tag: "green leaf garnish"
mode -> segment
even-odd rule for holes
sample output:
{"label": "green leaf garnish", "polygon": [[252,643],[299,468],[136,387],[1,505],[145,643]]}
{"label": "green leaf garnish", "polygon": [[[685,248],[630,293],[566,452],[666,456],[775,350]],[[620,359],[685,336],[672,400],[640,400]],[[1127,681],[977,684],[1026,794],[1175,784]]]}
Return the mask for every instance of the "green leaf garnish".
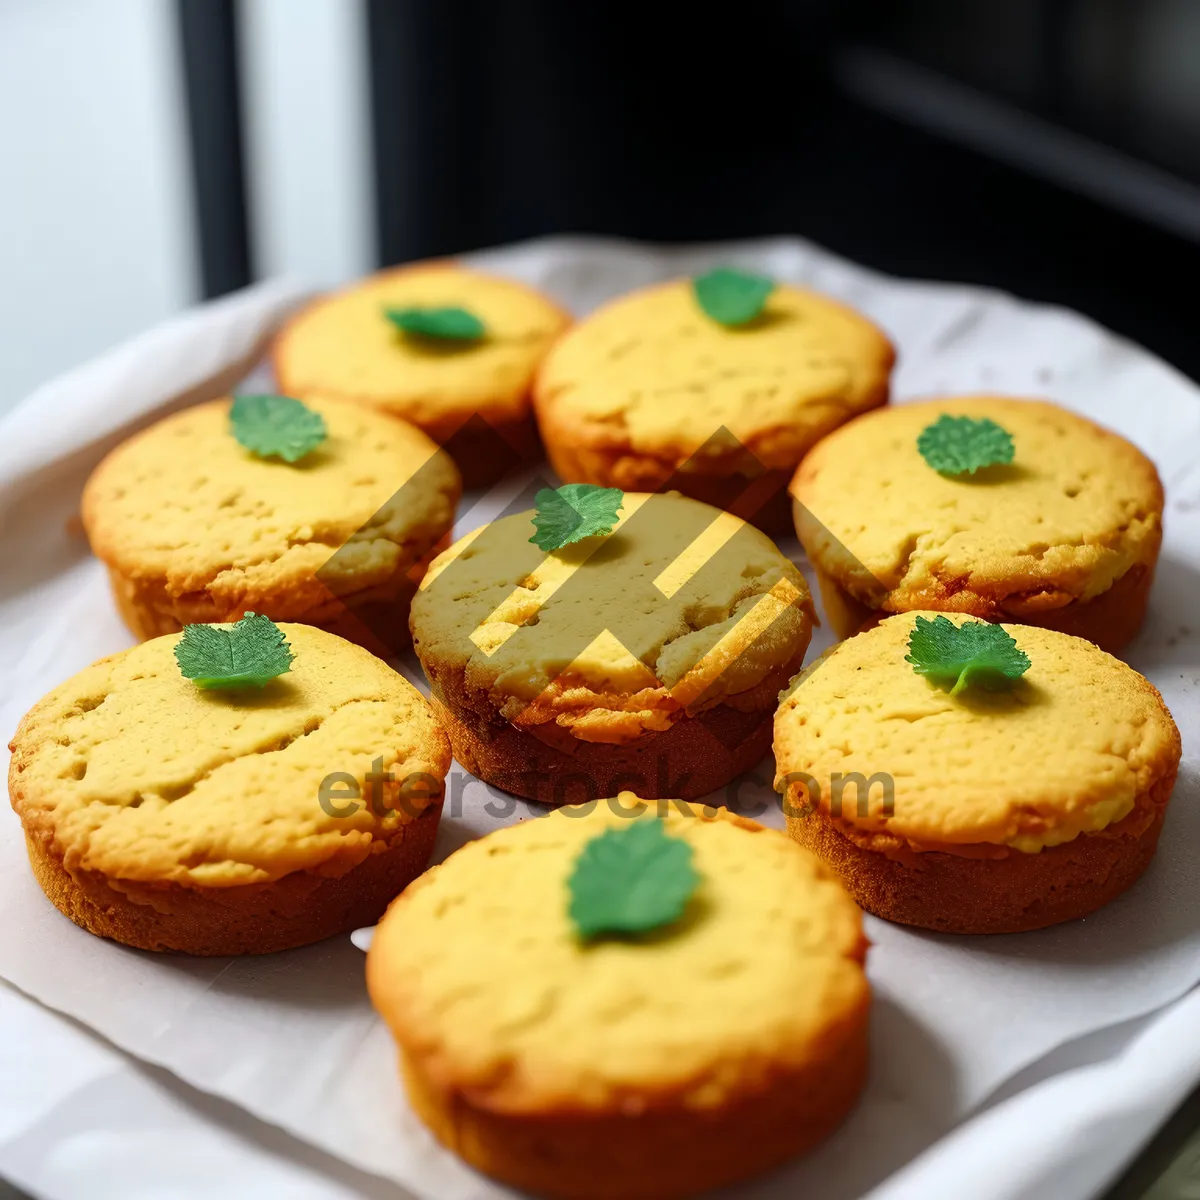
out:
{"label": "green leaf garnish", "polygon": [[1014,444],[1011,434],[991,420],[944,414],[922,431],[917,440],[918,449],[929,466],[943,475],[974,474],[977,470],[995,465],[1012,463],[1014,456]]}
{"label": "green leaf garnish", "polygon": [[667,834],[660,818],[636,820],[623,829],[609,829],[586,843],[568,882],[571,895],[569,914],[580,936],[586,939],[605,934],[640,934],[678,920],[701,879],[692,864],[693,854],[691,844]]}
{"label": "green leaf garnish", "polygon": [[692,280],[693,290],[698,303],[707,316],[724,326],[733,327],[743,326],[759,316],[769,295],[774,288],[774,281],[767,277],[731,268],[717,268]]}
{"label": "green leaf garnish", "polygon": [[554,551],[593,535],[610,533],[623,504],[623,492],[619,489],[577,483],[565,485],[555,490],[546,488],[539,490],[535,497],[536,511],[532,521],[537,531],[529,540],[545,551]]}
{"label": "green leaf garnish", "polygon": [[462,307],[387,307],[384,311],[386,318],[405,334],[413,337],[438,341],[471,342],[482,339],[487,331],[482,319]]}
{"label": "green leaf garnish", "polygon": [[323,417],[293,397],[269,395],[236,395],[230,410],[230,421],[235,438],[245,448],[260,458],[277,457],[289,463],[294,463],[305,456],[325,439],[327,432]]}
{"label": "green leaf garnish", "polygon": [[990,690],[1000,690],[1009,686],[1031,667],[1030,659],[1001,626],[979,621],[970,621],[958,625],[940,614],[932,620],[917,615],[909,640],[909,652],[905,660],[913,665],[915,672],[943,685],[952,684],[950,695],[957,695],[965,686],[978,685]]}
{"label": "green leaf garnish", "polygon": [[241,620],[232,625],[186,624],[173,651],[182,674],[204,689],[232,689],[250,686],[261,687],[274,678],[289,671],[294,656],[280,628],[266,616],[247,612]]}

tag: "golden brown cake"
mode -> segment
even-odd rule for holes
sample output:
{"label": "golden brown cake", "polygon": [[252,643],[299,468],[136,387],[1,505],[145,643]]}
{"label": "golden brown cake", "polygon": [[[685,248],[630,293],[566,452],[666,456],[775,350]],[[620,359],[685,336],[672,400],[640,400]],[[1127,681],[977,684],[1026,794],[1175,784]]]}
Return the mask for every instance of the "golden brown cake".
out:
{"label": "golden brown cake", "polygon": [[820,438],[853,416],[887,402],[894,351],[886,336],[864,317],[824,296],[782,284],[776,285],[758,318],[741,327],[729,328],[709,318],[697,303],[690,280],[678,280],[621,296],[575,326],[556,343],[538,374],[534,398],[539,428],[552,464],[561,478],[645,492],[670,488],[734,512],[774,534],[789,531],[786,486],[798,462]]}
{"label": "golden brown cake", "polygon": [[[444,260],[387,270],[313,303],[290,320],[278,335],[271,357],[281,390],[300,399],[331,397],[357,400],[411,421],[452,452],[469,488],[487,482],[497,469],[496,458],[529,456],[537,444],[530,404],[530,388],[536,370],[554,338],[569,324],[570,316],[546,296],[516,281],[489,276]],[[486,331],[480,339],[455,342],[408,337],[386,318],[386,310],[409,307],[462,307],[481,320]]]}
{"label": "golden brown cake", "polygon": [[[377,928],[366,967],[371,997],[399,1044],[402,1074],[414,1109],[443,1143],[481,1171],[534,1194],[571,1200],[670,1200],[746,1178],[811,1148],[830,1133],[852,1107],[866,1079],[869,989],[862,967],[866,945],[857,908],[819,863],[780,834],[719,810],[668,804],[646,806],[627,793],[600,805],[561,809],[468,844],[405,891]],[[665,834],[688,845],[699,882],[678,921],[638,934],[583,939],[568,910],[571,875],[594,838],[659,819],[656,807],[665,814]]]}
{"label": "golden brown cake", "polygon": [[894,615],[840,644],[801,675],[780,705],[774,728],[778,779],[790,835],[824,859],[865,910],[890,920],[953,933],[996,933],[1035,929],[1089,914],[1131,886],[1147,867],[1155,850],[1182,753],[1179,733],[1157,690],[1135,671],[1085,640],[1035,626],[1003,625],[1030,665],[1003,691],[969,686],[956,695],[916,672],[905,656],[918,618],[968,625],[974,618],[931,613]]}
{"label": "golden brown cake", "polygon": [[205,690],[183,675],[173,653],[180,635],[163,636],[98,662],[49,693],[25,716],[11,743],[10,797],[23,825],[33,872],[55,906],[88,931],[140,948],[208,955],[263,953],[298,946],[373,922],[397,893],[426,867],[438,825],[450,749],[429,705],[408,682],[362,648],[307,625],[283,625],[294,656],[291,670],[261,687],[229,691]]}
{"label": "golden brown cake", "polygon": [[[832,434],[807,455],[792,484],[797,532],[818,573],[822,598],[836,632],[846,637],[882,614],[928,609],[967,613],[983,619],[1037,625],[1088,638],[1110,652],[1120,651],[1141,626],[1162,538],[1163,489],[1153,464],[1128,441],[1076,414],[1046,402],[987,396],[955,398],[899,405],[855,421]],[[917,445],[922,433],[945,415],[993,422],[1012,435],[1013,461],[954,476],[942,475],[925,461]]]}
{"label": "golden brown cake", "polygon": [[426,435],[403,421],[346,401],[322,400],[309,405],[325,422],[327,437],[295,463],[251,453],[232,434],[229,399],[186,409],[149,427],[110,452],[89,479],[82,501],[83,520],[94,552],[106,564],[120,613],[136,637],[144,639],[180,630],[185,624],[236,621],[247,611],[323,627],[381,651],[405,645],[408,604],[431,555],[450,530],[462,486],[455,466]]}
{"label": "golden brown cake", "polygon": [[548,553],[532,543],[533,512],[505,517],[462,539],[435,560],[412,606],[413,641],[461,765],[482,779],[516,794],[555,804],[577,802],[629,788],[645,796],[702,796],[750,768],[767,752],[778,691],[799,667],[810,639],[813,616],[804,578],[763,533],[731,515],[678,495],[627,495],[615,530]]}

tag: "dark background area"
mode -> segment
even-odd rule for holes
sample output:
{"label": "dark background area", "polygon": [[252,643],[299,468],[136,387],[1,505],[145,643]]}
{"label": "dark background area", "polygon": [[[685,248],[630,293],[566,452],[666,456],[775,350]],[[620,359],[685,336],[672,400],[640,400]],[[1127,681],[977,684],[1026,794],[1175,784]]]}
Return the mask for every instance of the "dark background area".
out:
{"label": "dark background area", "polygon": [[[388,264],[556,232],[611,234],[657,241],[689,241],[796,232],[865,265],[901,275],[985,284],[1080,310],[1200,378],[1200,347],[1191,282],[1200,263],[1200,7],[1198,0],[745,0],[719,7],[595,0],[518,0],[502,5],[475,0],[366,0],[379,262]],[[253,256],[246,236],[234,76],[236,0],[180,0],[206,278],[212,295],[249,280]]]}

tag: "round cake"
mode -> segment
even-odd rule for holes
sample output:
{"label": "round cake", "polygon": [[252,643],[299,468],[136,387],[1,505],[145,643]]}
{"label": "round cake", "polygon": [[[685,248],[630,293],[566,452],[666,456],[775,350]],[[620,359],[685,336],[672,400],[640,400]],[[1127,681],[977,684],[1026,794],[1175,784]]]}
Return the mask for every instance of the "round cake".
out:
{"label": "round cake", "polygon": [[692,281],[678,280],[620,297],[578,324],[556,343],[539,372],[535,388],[536,417],[551,463],[561,478],[637,491],[673,489],[734,512],[773,533],[789,531],[786,485],[799,460],[820,438],[857,414],[886,403],[894,351],[886,336],[865,318],[819,294],[780,284],[774,286],[757,318],[733,328],[709,318],[697,302]]}
{"label": "round cake", "polygon": [[[1033,626],[986,626],[968,617],[931,613],[895,615],[840,644],[804,672],[785,696],[775,720],[775,755],[789,834],[826,861],[865,910],[890,920],[952,933],[998,933],[1034,929],[1085,916],[1134,884],[1154,854],[1181,757],[1180,735],[1157,690],[1142,676],[1086,640]],[[1004,653],[1024,656],[1026,670],[993,690],[973,684],[956,693],[915,670],[913,635],[926,621],[1004,632],[1013,643]]]}
{"label": "round cake", "polygon": [[83,520],[94,553],[106,564],[118,608],[134,635],[143,639],[181,630],[184,624],[235,621],[246,611],[323,627],[383,652],[407,644],[407,608],[429,558],[450,529],[461,487],[457,468],[425,435],[408,423],[348,402],[321,399],[307,406],[323,421],[327,436],[295,462],[254,454],[234,436],[228,399],[196,406],[162,420],[118,446],[98,466],[86,485],[82,505]]}
{"label": "round cake", "polygon": [[814,621],[804,578],[764,534],[737,518],[682,496],[626,494],[614,529],[547,553],[534,544],[534,512],[502,518],[463,538],[435,560],[412,606],[411,627],[415,647],[450,735],[457,759],[467,770],[509,792],[553,804],[574,803],[630,789],[644,796],[702,796],[750,768],[767,752],[778,691],[801,665]]}
{"label": "round cake", "polygon": [[[1086,638],[1115,653],[1135,635],[1143,620],[1162,536],[1163,490],[1153,464],[1129,442],[1076,414],[1046,402],[996,397],[965,397],[901,405],[861,418],[832,434],[809,453],[797,471],[792,488],[796,529],[816,572],[825,606],[836,631],[846,637],[882,614],[931,609],[1047,627]],[[948,425],[951,438],[965,418],[968,432],[1008,434],[1008,460],[951,476],[932,467],[918,445],[928,432]]]}
{"label": "round cake", "polygon": [[[433,262],[387,270],[308,306],[286,324],[274,342],[273,363],[280,389],[302,399],[330,396],[360,401],[413,422],[452,454],[470,487],[490,482],[534,450],[537,440],[529,402],[533,376],[550,345],[571,319],[556,303],[526,285],[465,269],[450,262]],[[476,336],[438,338],[404,331],[387,314],[415,309],[430,311],[462,310],[479,323]]]}
{"label": "round cake", "polygon": [[11,744],[10,797],[23,826],[33,872],[52,903],[89,932],[144,949],[218,955],[273,952],[342,933],[376,920],[393,897],[426,867],[438,826],[450,749],[429,705],[407,681],[362,648],[310,626],[283,625],[294,658],[290,670],[260,687],[208,691],[183,676],[175,655],[180,635],[163,636],[97,662],[48,694],[25,716]]}
{"label": "round cake", "polygon": [[[440,1141],[484,1173],[537,1195],[574,1200],[666,1200],[695,1194],[758,1173],[814,1146],[837,1126],[854,1103],[866,1078],[869,989],[862,967],[866,947],[859,911],[821,865],[782,835],[720,810],[642,803],[628,792],[611,801],[559,810],[467,844],[398,897],[377,929],[366,967],[371,998],[399,1044],[401,1069],[412,1105]],[[577,909],[583,860],[599,848],[621,855],[619,841],[632,835],[664,852],[688,853],[698,882],[677,920],[640,933],[582,937]],[[659,876],[664,893],[676,879]],[[626,858],[626,870],[646,864]],[[661,830],[631,828],[657,822]]]}

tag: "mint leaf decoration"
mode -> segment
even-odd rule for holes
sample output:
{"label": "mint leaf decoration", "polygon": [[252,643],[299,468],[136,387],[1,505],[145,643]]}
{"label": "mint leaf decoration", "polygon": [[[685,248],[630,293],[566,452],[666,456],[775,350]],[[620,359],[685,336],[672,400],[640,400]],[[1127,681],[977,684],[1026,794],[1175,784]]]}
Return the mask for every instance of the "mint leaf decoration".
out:
{"label": "mint leaf decoration", "polygon": [[974,474],[977,470],[994,465],[1012,463],[1014,456],[1014,444],[1011,434],[991,420],[944,414],[922,431],[917,440],[918,449],[928,465],[943,475]]}
{"label": "mint leaf decoration", "polygon": [[623,504],[623,492],[619,489],[576,483],[562,486],[556,490],[544,488],[538,491],[535,497],[536,511],[532,521],[537,531],[529,540],[545,551],[554,551],[593,535],[610,533]]}
{"label": "mint leaf decoration", "polygon": [[280,628],[266,616],[247,612],[241,620],[232,625],[186,624],[173,651],[182,674],[204,689],[231,689],[251,686],[261,687],[274,678],[289,671],[294,656]]}
{"label": "mint leaf decoration", "polygon": [[729,327],[744,326],[759,316],[775,284],[767,277],[730,268],[718,268],[693,279],[692,284],[696,300],[707,316],[722,325]]}
{"label": "mint leaf decoration", "polygon": [[261,458],[278,457],[289,463],[300,460],[324,440],[328,433],[322,416],[295,398],[278,395],[240,395],[235,397],[230,410],[230,420],[235,439],[246,449]]}
{"label": "mint leaf decoration", "polygon": [[388,307],[383,311],[386,318],[405,334],[416,338],[440,341],[461,342],[473,342],[482,339],[487,331],[482,320],[462,307]]}
{"label": "mint leaf decoration", "polygon": [[943,685],[952,684],[950,695],[957,695],[965,686],[978,685],[990,690],[1000,690],[1009,686],[1031,667],[1030,659],[1001,626],[980,621],[970,621],[957,625],[946,617],[940,615],[931,620],[917,615],[909,640],[909,652],[905,660],[913,665],[915,672]]}
{"label": "mint leaf decoration", "polygon": [[604,934],[639,934],[679,920],[700,879],[692,864],[693,854],[691,844],[667,834],[660,818],[636,820],[623,829],[609,829],[587,842],[567,883],[571,894],[569,915],[581,937],[588,939]]}

